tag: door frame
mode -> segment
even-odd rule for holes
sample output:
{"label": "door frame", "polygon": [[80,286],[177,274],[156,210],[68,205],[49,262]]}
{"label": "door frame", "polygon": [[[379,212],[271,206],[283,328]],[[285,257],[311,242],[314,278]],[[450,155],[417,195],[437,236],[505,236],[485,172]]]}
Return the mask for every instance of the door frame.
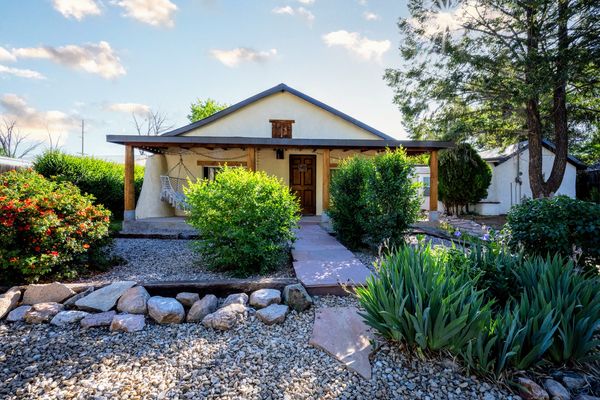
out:
{"label": "door frame", "polygon": [[306,154],[298,153],[296,154],[289,154],[288,159],[289,157],[289,174],[288,185],[292,190],[293,168],[292,159],[295,157],[309,157],[314,160],[313,167],[314,174],[312,182],[312,198],[315,209],[314,213],[306,214],[302,209],[302,215],[317,215],[317,154]]}

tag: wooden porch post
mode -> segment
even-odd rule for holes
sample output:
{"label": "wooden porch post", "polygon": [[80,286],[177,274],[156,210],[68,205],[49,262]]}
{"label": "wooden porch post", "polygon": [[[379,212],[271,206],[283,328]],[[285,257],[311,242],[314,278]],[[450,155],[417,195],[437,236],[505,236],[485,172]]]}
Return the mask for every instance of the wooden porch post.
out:
{"label": "wooden porch post", "polygon": [[124,220],[126,221],[135,220],[135,197],[134,174],[134,147],[131,145],[125,145],[125,162],[124,185]]}
{"label": "wooden porch post", "polygon": [[433,150],[430,155],[430,197],[429,202],[430,220],[437,220],[438,202],[438,150]]}
{"label": "wooden porch post", "polygon": [[256,169],[256,164],[255,166],[256,158],[256,148],[254,147],[248,147],[247,150],[247,169],[250,171],[255,171]]}
{"label": "wooden porch post", "polygon": [[327,211],[329,207],[330,193],[329,195],[330,177],[330,149],[323,149],[323,170],[322,174],[323,178],[322,199],[322,204],[323,212]]}

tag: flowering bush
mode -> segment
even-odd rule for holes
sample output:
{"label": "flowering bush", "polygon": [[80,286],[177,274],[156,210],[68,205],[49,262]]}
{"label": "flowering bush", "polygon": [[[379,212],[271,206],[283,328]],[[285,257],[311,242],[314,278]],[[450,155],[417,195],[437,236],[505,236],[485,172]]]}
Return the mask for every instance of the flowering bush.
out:
{"label": "flowering bush", "polygon": [[68,182],[60,183],[50,181],[31,170],[10,171],[0,176],[0,282],[36,281],[48,275],[71,276],[76,274],[77,266],[86,260],[91,251],[107,241],[110,212],[103,207],[92,205],[93,197],[81,194],[78,188]]}

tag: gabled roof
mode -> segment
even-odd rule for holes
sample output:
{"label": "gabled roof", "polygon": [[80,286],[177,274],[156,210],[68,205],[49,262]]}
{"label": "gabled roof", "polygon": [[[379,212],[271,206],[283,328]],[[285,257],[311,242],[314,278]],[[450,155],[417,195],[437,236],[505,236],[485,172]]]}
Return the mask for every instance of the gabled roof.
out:
{"label": "gabled roof", "polygon": [[[481,152],[480,154],[483,159],[496,165],[500,165],[528,148],[528,141],[523,141],[521,143],[509,146],[502,151],[497,149]],[[579,169],[585,169],[586,165],[572,155],[568,155],[566,160]],[[554,153],[555,151],[555,145],[551,142],[545,139],[542,139],[542,146]]]}
{"label": "gabled roof", "polygon": [[165,133],[161,136],[177,136],[209,124],[241,109],[264,98],[272,95],[278,93],[286,92],[296,96],[320,108],[345,120],[350,123],[371,133],[382,139],[389,140],[394,140],[394,138],[360,121],[299,91],[282,83],[269,89],[257,94],[231,106],[208,117],[171,131]]}

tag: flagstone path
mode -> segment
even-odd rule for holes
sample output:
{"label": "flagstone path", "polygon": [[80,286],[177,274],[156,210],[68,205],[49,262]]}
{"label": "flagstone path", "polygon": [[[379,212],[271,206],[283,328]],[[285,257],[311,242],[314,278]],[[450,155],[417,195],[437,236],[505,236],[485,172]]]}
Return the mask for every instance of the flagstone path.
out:
{"label": "flagstone path", "polygon": [[318,223],[310,220],[302,220],[297,235],[297,239],[292,250],[293,266],[297,277],[310,293],[319,295],[332,294],[343,294],[342,284],[351,287],[364,284],[372,272],[347,249],[333,237],[320,227]]}

